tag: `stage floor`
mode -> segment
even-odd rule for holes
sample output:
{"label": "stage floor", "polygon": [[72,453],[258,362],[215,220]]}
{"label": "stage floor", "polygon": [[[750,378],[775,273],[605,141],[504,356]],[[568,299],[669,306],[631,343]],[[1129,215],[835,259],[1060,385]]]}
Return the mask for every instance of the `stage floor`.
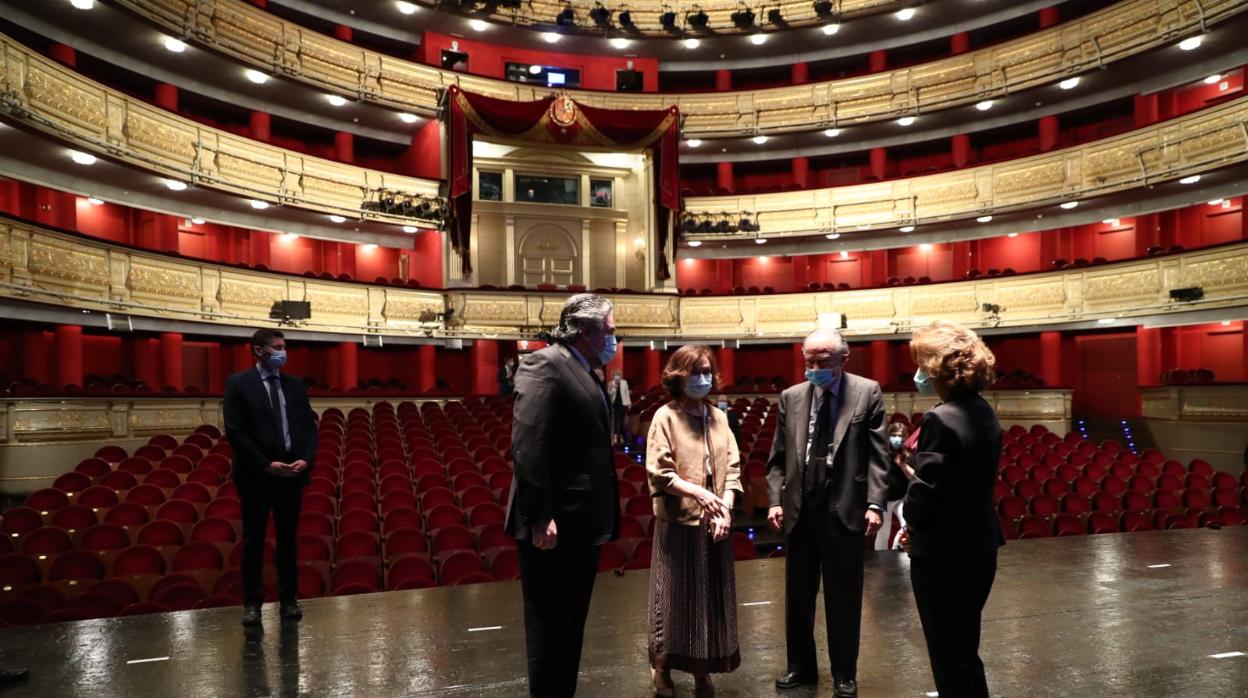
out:
{"label": "stage floor", "polygon": [[[30,679],[3,692],[13,696],[399,696],[422,695],[517,696],[526,692],[519,583],[492,584],[311,600],[301,624],[281,626],[272,605],[266,606],[264,632],[244,632],[235,608],[0,630],[0,665],[29,667]],[[1242,696],[1248,693],[1248,656],[1212,656],[1248,651],[1248,527],[1090,536],[1013,542],[1002,550],[997,580],[985,616],[982,650],[993,696],[1036,696]],[[905,554],[868,554],[859,684],[861,696],[926,696],[934,689],[910,588]],[[649,696],[645,643],[647,575],[642,571],[599,576],[587,629],[580,696]],[[736,673],[715,677],[719,696],[773,695],[775,676],[784,670],[783,559],[737,563],[742,666]],[[821,682],[818,689],[788,692],[791,696],[832,696],[824,639],[820,636]],[[677,674],[678,695],[692,695],[692,678]]]}

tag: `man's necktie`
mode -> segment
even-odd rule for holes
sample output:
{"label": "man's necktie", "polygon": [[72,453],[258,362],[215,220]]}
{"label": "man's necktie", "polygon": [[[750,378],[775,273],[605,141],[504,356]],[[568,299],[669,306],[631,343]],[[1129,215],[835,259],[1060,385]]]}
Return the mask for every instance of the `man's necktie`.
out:
{"label": "man's necktie", "polygon": [[823,396],[822,403],[817,412],[814,436],[809,450],[805,474],[804,491],[809,492],[814,492],[823,480],[832,432],[832,424],[833,404],[836,396],[829,392]]}
{"label": "man's necktie", "polygon": [[284,444],[285,436],[285,431],[284,416],[281,404],[279,381],[276,374],[265,379],[268,384],[268,389],[271,413],[280,438]]}

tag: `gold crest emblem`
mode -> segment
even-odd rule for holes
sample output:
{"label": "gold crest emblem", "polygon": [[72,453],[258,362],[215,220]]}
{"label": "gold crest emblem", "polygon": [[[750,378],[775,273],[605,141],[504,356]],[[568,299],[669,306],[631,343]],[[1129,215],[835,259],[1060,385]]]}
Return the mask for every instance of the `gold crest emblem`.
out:
{"label": "gold crest emblem", "polygon": [[552,103],[549,110],[551,118],[556,124],[562,127],[566,127],[572,125],[575,121],[577,112],[575,103],[569,95],[564,94],[556,97]]}

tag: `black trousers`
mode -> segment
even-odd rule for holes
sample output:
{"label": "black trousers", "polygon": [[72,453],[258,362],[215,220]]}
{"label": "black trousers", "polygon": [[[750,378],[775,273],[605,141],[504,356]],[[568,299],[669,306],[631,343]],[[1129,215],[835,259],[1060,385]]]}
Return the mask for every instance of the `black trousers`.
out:
{"label": "black trousers", "polygon": [[924,633],[936,688],[943,698],[985,698],[989,695],[984,666],[978,654],[980,640],[981,616],[995,578],[997,559],[996,551],[990,554],[966,557],[911,558],[911,575],[913,590]]}
{"label": "black trousers", "polygon": [[263,587],[264,554],[267,524],[271,512],[274,518],[276,538],[276,567],[278,575],[280,598],[284,600],[295,600],[298,584],[297,559],[297,526],[300,513],[304,480],[292,478],[286,479],[262,474],[256,476],[252,481],[238,487],[242,511],[243,537],[242,568],[244,587],[244,602],[249,605],[262,603],[264,598]]}
{"label": "black trousers", "polygon": [[551,550],[544,552],[526,540],[518,542],[518,548],[524,606],[529,694],[535,698],[566,698],[575,695],[585,626],[598,566],[600,546],[566,546],[561,543]]}
{"label": "black trousers", "polygon": [[786,538],[785,612],[788,670],[811,676],[818,674],[814,628],[817,598],[821,581],[823,586],[826,631],[832,675],[841,679],[855,679],[859,650],[864,572],[865,536],[847,530],[834,511],[830,511],[825,487],[819,493],[806,496],[798,522]]}

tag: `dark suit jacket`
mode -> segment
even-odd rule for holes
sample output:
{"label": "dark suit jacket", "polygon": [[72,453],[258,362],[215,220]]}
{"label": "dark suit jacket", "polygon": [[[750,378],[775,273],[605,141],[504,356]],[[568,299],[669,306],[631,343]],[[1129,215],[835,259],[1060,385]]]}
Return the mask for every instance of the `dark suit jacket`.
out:
{"label": "dark suit jacket", "polygon": [[993,488],[1002,446],[1001,426],[992,407],[977,394],[938,405],[924,414],[914,465],[917,477],[910,484],[904,505],[904,513],[910,535],[910,552],[913,557],[977,555],[994,551],[1004,543],[993,499]]}
{"label": "dark suit jacket", "polygon": [[513,537],[527,540],[529,527],[554,519],[558,530],[558,545],[597,545],[616,538],[619,530],[619,503],[609,413],[601,387],[570,350],[558,344],[530,354],[520,365],[516,374],[512,446],[514,478],[509,498],[506,528]]}
{"label": "dark suit jacket", "polygon": [[[844,372],[840,392],[840,409],[835,418],[833,436],[833,469],[829,507],[835,511],[844,527],[855,534],[865,532],[865,513],[869,502],[883,508],[887,506],[888,449],[882,393],[878,382]],[[811,382],[804,382],[781,392],[776,430],[768,465],[767,476],[770,506],[783,506],[785,533],[789,533],[796,524],[802,508],[802,478],[805,465],[810,411],[816,388]]]}
{"label": "dark suit jacket", "polygon": [[300,378],[281,372],[279,380],[286,403],[286,413],[291,439],[291,455],[286,454],[283,436],[273,418],[267,388],[257,369],[253,367],[228,377],[226,381],[223,402],[225,432],[233,451],[233,477],[237,486],[242,489],[265,478],[279,479],[264,472],[265,467],[275,461],[305,460],[310,465],[296,480],[306,483],[314,466],[317,447],[317,418],[310,405],[306,385]]}

